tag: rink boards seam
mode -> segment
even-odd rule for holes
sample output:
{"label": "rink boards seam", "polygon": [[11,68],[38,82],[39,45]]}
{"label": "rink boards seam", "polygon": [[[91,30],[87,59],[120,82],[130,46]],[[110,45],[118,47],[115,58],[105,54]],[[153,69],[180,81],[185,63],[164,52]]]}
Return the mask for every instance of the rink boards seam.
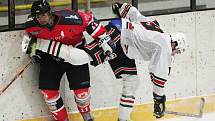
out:
{"label": "rink boards seam", "polygon": [[[210,95],[208,96],[194,97],[188,98],[184,98],[173,100],[168,100],[166,104],[167,109],[172,111],[183,112],[187,113],[198,114],[199,112],[199,106],[200,98],[203,97],[205,98],[205,102],[204,113],[215,112],[215,95]],[[152,116],[153,108],[153,103],[146,103],[144,104],[139,104],[135,105],[134,112],[133,110],[132,116],[132,120],[135,121],[155,121],[156,119]],[[117,121],[117,119],[118,111],[116,107],[108,107],[110,108],[97,109],[93,110],[94,118],[95,116],[95,121]],[[84,121],[81,119],[81,115],[77,112],[71,112],[73,113],[69,113],[69,119],[72,121]],[[39,117],[30,119],[20,120],[18,121],[49,121],[51,120],[51,116],[46,116],[42,117]],[[166,114],[163,119],[174,118],[178,116]]]}

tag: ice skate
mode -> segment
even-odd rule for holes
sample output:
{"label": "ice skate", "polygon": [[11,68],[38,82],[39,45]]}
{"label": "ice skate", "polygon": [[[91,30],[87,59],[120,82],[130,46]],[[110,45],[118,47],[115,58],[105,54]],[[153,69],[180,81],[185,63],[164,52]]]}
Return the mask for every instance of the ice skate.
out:
{"label": "ice skate", "polygon": [[164,116],[165,111],[165,107],[166,97],[165,95],[161,96],[157,95],[158,94],[153,93],[154,99],[154,110],[153,114],[156,118],[160,118]]}

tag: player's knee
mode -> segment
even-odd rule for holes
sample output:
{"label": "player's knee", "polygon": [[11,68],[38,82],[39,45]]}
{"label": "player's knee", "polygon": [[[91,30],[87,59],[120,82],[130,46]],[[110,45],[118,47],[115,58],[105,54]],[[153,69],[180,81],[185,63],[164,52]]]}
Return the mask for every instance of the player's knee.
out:
{"label": "player's knee", "polygon": [[91,110],[89,109],[90,103],[90,95],[89,88],[86,88],[82,89],[74,90],[75,95],[75,99],[77,106],[79,110],[79,111],[83,113],[84,112],[88,112]]}
{"label": "player's knee", "polygon": [[90,95],[89,88],[86,88],[82,89],[74,90],[76,103],[81,106],[85,106],[85,105],[89,104],[90,100]]}
{"label": "player's knee", "polygon": [[59,92],[55,90],[41,90],[42,95],[43,94],[45,101],[48,106],[50,111],[53,113],[57,112],[64,108],[64,106],[62,98],[60,96]]}
{"label": "player's knee", "polygon": [[48,100],[56,97],[60,95],[59,94],[58,90],[41,90],[41,92],[43,95],[45,100]]}
{"label": "player's knee", "polygon": [[122,90],[124,95],[135,95],[136,90],[138,89],[139,83],[140,82],[138,76],[136,75],[132,75],[124,74],[123,76],[122,74],[123,80],[123,90]]}

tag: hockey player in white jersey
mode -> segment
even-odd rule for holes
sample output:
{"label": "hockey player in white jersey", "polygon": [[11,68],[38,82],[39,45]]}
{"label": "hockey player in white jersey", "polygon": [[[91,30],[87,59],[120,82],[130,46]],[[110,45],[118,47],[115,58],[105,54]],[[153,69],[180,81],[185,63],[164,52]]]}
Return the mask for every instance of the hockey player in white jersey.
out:
{"label": "hockey player in white jersey", "polygon": [[117,16],[121,18],[121,45],[123,48],[124,52],[130,59],[141,60],[149,61],[148,69],[153,85],[154,109],[154,115],[156,118],[160,118],[164,115],[165,111],[165,105],[166,97],[164,91],[165,84],[167,80],[168,74],[170,70],[169,69],[171,65],[171,58],[176,54],[184,52],[187,47],[186,42],[186,38],[184,34],[179,32],[174,33],[170,34],[164,31],[160,28],[159,24],[156,20],[152,21],[148,18],[144,16],[134,7],[129,4],[125,3],[122,4],[117,2],[112,5],[112,10]]}

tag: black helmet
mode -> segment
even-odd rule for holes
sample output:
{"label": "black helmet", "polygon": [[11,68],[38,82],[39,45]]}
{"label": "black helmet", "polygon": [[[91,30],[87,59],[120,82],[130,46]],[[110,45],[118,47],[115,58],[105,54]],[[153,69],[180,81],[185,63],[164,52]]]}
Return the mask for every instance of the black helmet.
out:
{"label": "black helmet", "polygon": [[34,16],[38,15],[39,14],[49,12],[51,9],[49,3],[45,0],[38,0],[34,2],[33,3],[31,9],[31,15]]}

